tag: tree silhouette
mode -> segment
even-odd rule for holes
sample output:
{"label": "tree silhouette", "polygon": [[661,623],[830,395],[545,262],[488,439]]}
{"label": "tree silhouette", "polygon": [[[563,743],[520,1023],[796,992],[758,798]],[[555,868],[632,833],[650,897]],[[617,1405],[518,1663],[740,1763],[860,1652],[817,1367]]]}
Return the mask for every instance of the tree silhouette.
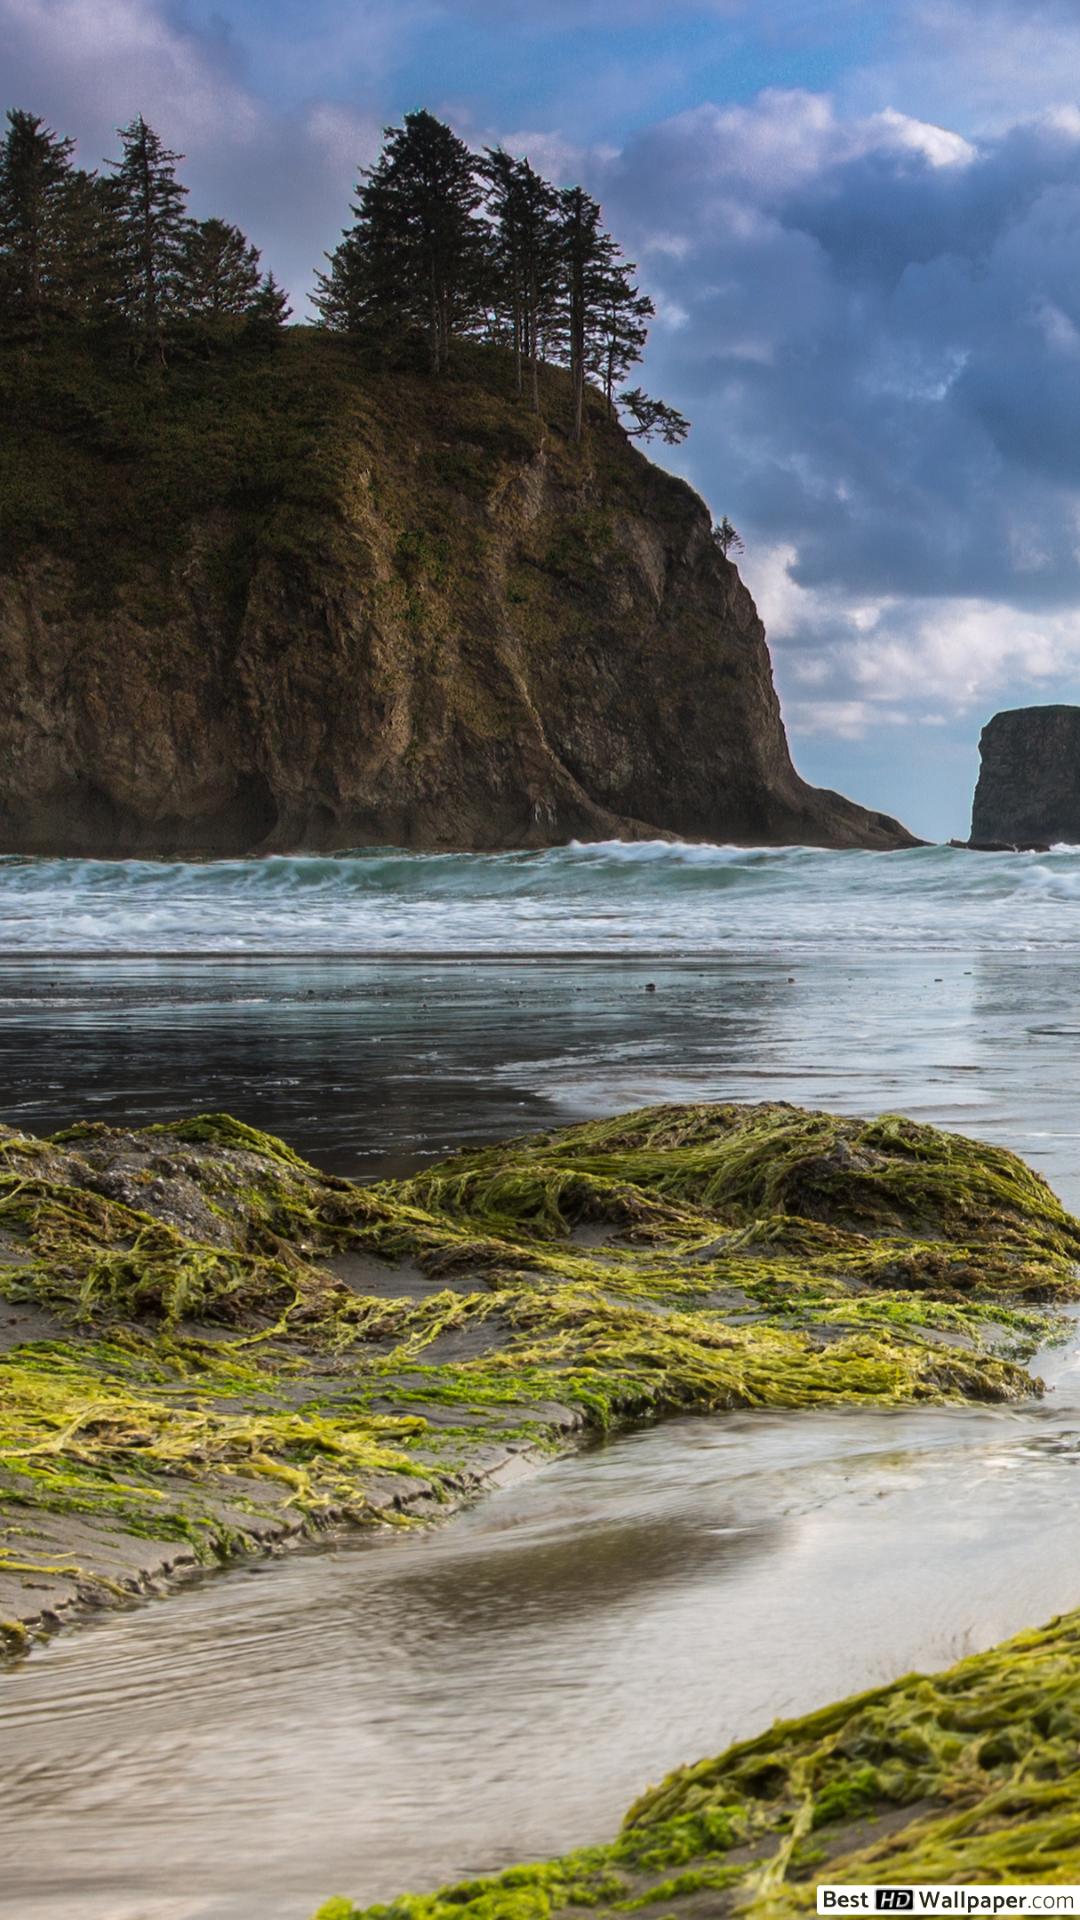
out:
{"label": "tree silhouette", "polygon": [[487,151],[480,170],[488,188],[487,210],[492,222],[489,261],[491,303],[496,314],[508,312],[517,393],[523,393],[526,372],[533,411],[539,411],[538,370],[546,334],[557,326],[560,294],[559,231],[555,217],[559,197],[525,159],[517,159],[498,147]]}
{"label": "tree silhouette", "polygon": [[180,305],[187,316],[215,321],[242,317],[247,314],[260,286],[259,253],[238,227],[215,217],[188,226],[178,264],[178,292]]}
{"label": "tree silhouette", "polygon": [[76,173],[72,163],[73,139],[60,137],[37,116],[14,109],[7,114],[7,130],[0,148],[0,306],[11,331],[38,340],[46,320],[70,307],[73,295],[70,242]]}
{"label": "tree silhouette", "polygon": [[744,542],[726,515],[720,522],[714,525],[712,531],[713,540],[726,558],[745,551]]}
{"label": "tree silhouette", "polygon": [[403,127],[388,129],[385,149],[375,167],[362,174],[354,209],[355,221],[329,259],[330,272],[319,275],[316,305],[326,324],[388,338],[399,337],[403,329],[424,333],[433,372],[442,372],[448,363],[452,338],[470,331],[482,308],[487,240],[477,214],[483,195],[473,156],[450,128],[425,111],[407,115]]}
{"label": "tree silhouette", "polygon": [[184,212],[187,190],[176,178],[175,165],[183,156],[168,150],[141,115],[119,131],[123,151],[121,160],[109,163],[114,171],[117,216],[120,225],[123,278],[121,305],[139,333],[143,351],[156,353],[163,361],[166,326],[178,309],[183,283],[183,267],[189,224]]}
{"label": "tree silhouette", "polygon": [[640,387],[622,392],[618,397],[620,405],[626,410],[634,424],[628,428],[631,437],[649,440],[659,436],[666,444],[673,445],[685,440],[691,424],[682,414],[672,407],[647,395]]}

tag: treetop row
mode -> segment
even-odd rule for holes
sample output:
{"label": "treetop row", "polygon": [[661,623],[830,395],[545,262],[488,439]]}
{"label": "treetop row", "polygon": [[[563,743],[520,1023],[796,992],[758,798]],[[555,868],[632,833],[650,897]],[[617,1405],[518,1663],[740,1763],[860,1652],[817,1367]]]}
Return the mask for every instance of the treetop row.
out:
{"label": "treetop row", "polygon": [[[511,353],[517,392],[538,409],[540,366],[565,365],[571,376],[573,438],[582,437],[587,386],[601,392],[613,416],[619,408],[631,433],[676,443],[689,428],[680,413],[622,381],[643,355],[654,304],[635,282],[636,269],[601,223],[601,206],[579,186],[556,188],[527,161],[496,146],[476,155],[437,117],[420,110],[387,131],[380,158],[359,175],[351,222],[315,280],[318,324],[354,338],[372,352],[394,358],[411,339],[422,344],[433,376],[446,372],[457,343],[468,338],[498,345]],[[119,131],[120,153],[99,173],[76,166],[73,143],[27,111],[10,110],[0,150],[0,337],[37,346],[49,332],[75,325],[97,340],[121,336],[131,360],[163,363],[173,350],[210,350],[247,341],[271,342],[290,315],[286,297],[242,230],[221,218],[191,219],[177,168],[181,159],[140,116]]]}

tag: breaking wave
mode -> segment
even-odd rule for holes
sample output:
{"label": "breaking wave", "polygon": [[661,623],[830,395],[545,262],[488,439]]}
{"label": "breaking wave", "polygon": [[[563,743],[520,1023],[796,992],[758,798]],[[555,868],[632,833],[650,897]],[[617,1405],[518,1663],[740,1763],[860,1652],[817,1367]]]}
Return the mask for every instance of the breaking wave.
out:
{"label": "breaking wave", "polygon": [[7,953],[69,956],[80,954],[491,954],[759,951],[772,945],[822,947],[876,943],[901,947],[1070,946],[1080,942],[1080,848],[1059,847],[1046,854],[975,854],[939,845],[888,854],[796,848],[754,849],[657,841],[575,844],[539,852],[422,854],[392,849],[207,862],[0,859],[0,910]]}

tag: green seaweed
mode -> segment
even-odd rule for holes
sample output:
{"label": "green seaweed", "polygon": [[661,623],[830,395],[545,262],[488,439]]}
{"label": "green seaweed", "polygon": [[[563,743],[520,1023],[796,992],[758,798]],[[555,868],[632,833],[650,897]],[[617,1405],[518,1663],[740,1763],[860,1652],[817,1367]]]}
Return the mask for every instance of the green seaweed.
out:
{"label": "green seaweed", "polygon": [[774,1728],[698,1765],[680,1769],[634,1804],[614,1842],[482,1880],[362,1909],[341,1898],[319,1911],[323,1920],[517,1920],[524,1911],[541,1920],[557,1920],[586,1905],[603,1916],[625,1913],[699,1914],[696,1897],[707,1888],[729,1895],[717,1910],[764,1917],[813,1911],[817,1879],[870,1883],[951,1882],[1074,1882],[1080,1873],[1080,1613],[1073,1613],[932,1676],[913,1675]]}
{"label": "green seaweed", "polygon": [[[366,1186],[319,1172],[282,1143],[224,1114],[207,1114],[130,1134],[89,1123],[41,1140],[0,1128],[0,1296],[54,1316],[55,1339],[32,1338],[0,1358],[0,1575],[28,1557],[12,1527],[69,1513],[138,1538],[183,1540],[203,1559],[246,1551],[265,1528],[346,1518],[369,1523],[464,1497],[476,1453],[517,1440],[549,1453],[572,1431],[679,1412],[741,1408],[1017,1399],[1036,1390],[1021,1362],[1055,1327],[1051,1308],[1076,1294],[1080,1226],[1015,1156],[896,1118],[866,1123],[779,1106],[657,1108],[457,1156],[408,1180]],[[379,1292],[356,1291],[333,1265],[349,1253],[380,1266]],[[407,1258],[428,1278],[422,1298],[394,1289],[394,1263]]]}

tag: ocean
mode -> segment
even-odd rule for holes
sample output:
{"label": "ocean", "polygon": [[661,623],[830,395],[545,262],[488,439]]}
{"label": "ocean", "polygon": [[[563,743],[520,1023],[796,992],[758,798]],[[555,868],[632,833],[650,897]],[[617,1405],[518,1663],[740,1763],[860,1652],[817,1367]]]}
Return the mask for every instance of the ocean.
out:
{"label": "ocean", "polygon": [[640,954],[691,955],[744,954],[779,945],[802,953],[858,952],[867,945],[929,953],[998,950],[1005,939],[1018,950],[1067,949],[1080,941],[1080,848],[1060,847],[1047,854],[975,854],[943,845],[892,853],[828,852],[798,847],[754,849],[654,841],[577,844],[538,852],[421,854],[393,850],[199,862],[0,859],[0,900],[6,952],[40,956],[213,954],[306,956]]}
{"label": "ocean", "polygon": [[88,1116],[120,1126],[222,1108],[282,1135],[326,1168],[366,1176],[402,1171],[455,1147],[656,1101],[782,1099],[859,1114],[897,1109],[1017,1148],[1080,1207],[1080,849],[990,856],[937,846],[891,854],[611,842],[504,855],[366,853],[204,863],[0,860],[0,1119],[42,1131]]}

